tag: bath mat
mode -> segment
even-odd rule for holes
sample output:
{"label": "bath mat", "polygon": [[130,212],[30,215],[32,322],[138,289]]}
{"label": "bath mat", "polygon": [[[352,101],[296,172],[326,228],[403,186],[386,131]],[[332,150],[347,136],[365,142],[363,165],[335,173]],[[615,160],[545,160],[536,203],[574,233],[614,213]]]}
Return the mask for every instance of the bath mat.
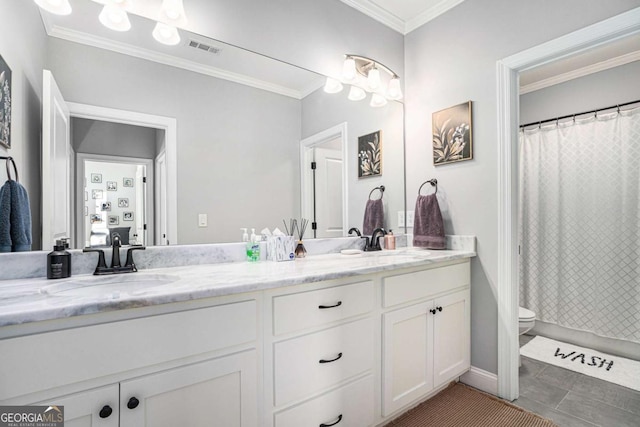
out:
{"label": "bath mat", "polygon": [[594,377],[636,390],[640,392],[640,362],[616,356],[610,355],[593,350],[557,341],[541,336],[537,336],[519,350],[521,355],[573,371]]}
{"label": "bath mat", "polygon": [[462,384],[458,383],[448,387],[433,397],[407,412],[389,423],[384,427],[538,427],[558,427],[554,423],[495,397],[476,390]]}

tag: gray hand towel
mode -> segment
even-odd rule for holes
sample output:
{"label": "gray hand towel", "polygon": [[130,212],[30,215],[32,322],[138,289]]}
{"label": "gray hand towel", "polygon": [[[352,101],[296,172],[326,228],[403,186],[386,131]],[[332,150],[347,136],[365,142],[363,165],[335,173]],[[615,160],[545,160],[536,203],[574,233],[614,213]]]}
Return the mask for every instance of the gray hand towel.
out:
{"label": "gray hand towel", "polygon": [[27,191],[22,185],[15,181],[9,180],[0,189],[0,252],[11,252],[30,251],[32,243],[30,206]]}
{"label": "gray hand towel", "polygon": [[366,235],[371,235],[376,228],[382,228],[384,223],[384,211],[382,199],[377,199],[375,200],[368,200],[366,204],[364,216],[363,227],[363,233]]}
{"label": "gray hand towel", "polygon": [[416,202],[414,217],[414,229],[413,246],[431,249],[445,249],[446,245],[443,219],[435,193],[425,196],[419,195]]}

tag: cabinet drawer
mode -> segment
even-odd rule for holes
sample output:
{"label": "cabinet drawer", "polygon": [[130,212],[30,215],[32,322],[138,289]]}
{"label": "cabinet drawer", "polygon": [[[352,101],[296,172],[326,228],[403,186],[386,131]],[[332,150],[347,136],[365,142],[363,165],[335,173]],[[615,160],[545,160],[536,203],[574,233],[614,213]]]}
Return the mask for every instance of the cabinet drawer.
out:
{"label": "cabinet drawer", "polygon": [[384,307],[388,307],[407,302],[424,298],[461,287],[470,285],[470,263],[467,261],[462,263],[415,272],[386,277],[383,280],[383,301]]}
{"label": "cabinet drawer", "polygon": [[5,362],[0,364],[0,401],[34,392],[150,366],[254,341],[257,335],[257,321],[256,300],[155,316],[8,339],[0,341],[0,352]]}
{"label": "cabinet drawer", "polygon": [[288,295],[274,298],[273,306],[274,336],[332,322],[368,312],[373,309],[374,289],[372,280],[359,283]]}
{"label": "cabinet drawer", "polygon": [[323,331],[274,344],[275,386],[275,405],[279,406],[329,387],[357,374],[372,369],[374,349],[373,345],[374,329],[372,319],[364,319]]}
{"label": "cabinet drawer", "polygon": [[335,427],[362,427],[372,425],[374,420],[374,385],[372,376],[368,376],[355,382],[335,390],[291,409],[275,414],[275,427],[317,427],[323,424],[331,424],[339,420]]}

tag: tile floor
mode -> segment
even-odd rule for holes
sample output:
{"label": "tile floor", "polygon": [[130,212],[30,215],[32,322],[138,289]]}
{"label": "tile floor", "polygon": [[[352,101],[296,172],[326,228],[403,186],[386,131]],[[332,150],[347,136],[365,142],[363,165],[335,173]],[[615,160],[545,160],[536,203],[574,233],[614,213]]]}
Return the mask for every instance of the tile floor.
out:
{"label": "tile floor", "polygon": [[[598,379],[522,356],[522,365],[520,369],[520,397],[513,403],[541,416],[553,420],[559,427],[640,427],[640,392]],[[533,336],[521,335],[520,347],[532,340]]]}

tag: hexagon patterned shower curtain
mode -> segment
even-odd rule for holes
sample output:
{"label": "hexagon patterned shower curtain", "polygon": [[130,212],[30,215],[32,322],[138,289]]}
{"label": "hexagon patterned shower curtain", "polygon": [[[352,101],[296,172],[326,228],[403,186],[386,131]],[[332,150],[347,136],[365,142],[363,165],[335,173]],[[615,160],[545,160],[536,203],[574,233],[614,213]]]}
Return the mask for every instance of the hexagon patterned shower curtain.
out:
{"label": "hexagon patterned shower curtain", "polygon": [[520,132],[520,159],[519,236],[521,247],[520,264],[520,304],[534,311],[540,320],[575,329],[589,331],[601,336],[640,342],[640,107],[630,111],[592,116],[586,119],[540,127]]}

